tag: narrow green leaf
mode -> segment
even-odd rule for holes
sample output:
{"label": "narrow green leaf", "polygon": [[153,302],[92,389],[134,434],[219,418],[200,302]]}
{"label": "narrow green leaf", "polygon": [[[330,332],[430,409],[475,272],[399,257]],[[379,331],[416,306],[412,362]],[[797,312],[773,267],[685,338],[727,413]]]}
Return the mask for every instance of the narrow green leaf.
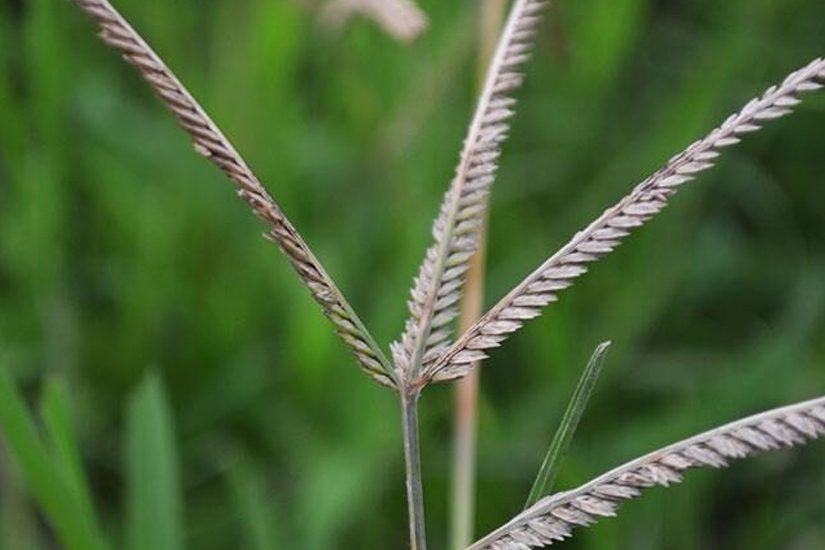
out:
{"label": "narrow green leaf", "polygon": [[562,461],[568,451],[583,413],[587,406],[602,369],[604,358],[611,344],[608,340],[597,346],[580,379],[542,464],[532,487],[525,505],[525,509],[536,503],[543,496],[550,492],[557,476]]}
{"label": "narrow green leaf", "polygon": [[6,370],[0,367],[0,428],[9,448],[19,467],[23,482],[55,529],[58,539],[68,548],[80,550],[105,548],[105,544],[96,527],[83,512],[69,481],[63,474],[64,469],[57,464],[58,460],[51,460],[41,439],[37,428],[22,398]]}
{"label": "narrow green leaf", "polygon": [[46,381],[41,402],[41,417],[44,423],[48,437],[48,450],[51,454],[53,464],[61,469],[61,473],[68,483],[75,497],[78,507],[77,512],[83,515],[85,524],[99,526],[95,512],[89,484],[84,471],[77,438],[74,428],[72,410],[69,397],[69,391],[64,379],[53,377]]}
{"label": "narrow green leaf", "polygon": [[178,550],[183,548],[183,509],[172,415],[161,380],[156,375],[149,375],[131,397],[128,408],[126,457],[127,463],[127,523],[126,527],[127,547],[132,550]]}
{"label": "narrow green leaf", "polygon": [[227,482],[233,503],[242,528],[243,542],[243,547],[252,550],[274,550],[280,546],[276,544],[275,534],[273,530],[271,513],[272,509],[263,490],[263,475],[255,466],[246,461],[240,461],[229,471]]}

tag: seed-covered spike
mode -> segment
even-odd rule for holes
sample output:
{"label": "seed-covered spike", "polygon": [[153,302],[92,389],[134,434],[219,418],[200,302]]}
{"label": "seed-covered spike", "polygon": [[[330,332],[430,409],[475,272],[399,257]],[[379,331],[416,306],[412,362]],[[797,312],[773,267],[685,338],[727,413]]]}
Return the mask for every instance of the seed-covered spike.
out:
{"label": "seed-covered spike", "polygon": [[267,225],[266,237],[278,245],[334,326],[335,330],[352,351],[364,371],[381,384],[394,387],[394,374],[392,368],[362,323],[300,235],[242,158],[207,114],[162,60],[107,0],[74,0],[75,4],[94,19],[99,26],[101,39],[108,45],[123,54],[125,60],[135,67],[173,114],[183,129],[191,136],[196,150],[223,171],[237,187],[237,195],[247,203],[257,217]]}
{"label": "seed-covered spike", "polygon": [[[682,474],[691,469],[702,467],[724,468],[730,460],[747,458],[763,451],[804,444],[825,434],[825,428],[817,429],[808,419],[819,416],[825,404],[825,396],[818,399],[770,411],[734,422],[651,453],[613,470],[576,489],[545,497],[501,527],[471,546],[466,550],[509,550],[549,546],[570,534],[576,528],[588,526],[601,518],[614,516],[622,501],[638,498],[648,488],[658,485],[666,486],[682,481]],[[752,446],[741,442],[740,437],[744,433],[749,434],[760,433],[760,446]]]}
{"label": "seed-covered spike", "polygon": [[[438,380],[453,379],[458,375],[466,374],[472,366],[466,364],[456,365],[454,358],[480,335],[488,333],[487,326],[512,318],[511,309],[525,307],[516,301],[533,294],[546,295],[570,286],[586,271],[581,265],[597,260],[616,248],[623,238],[644,224],[667,205],[667,201],[680,187],[711,167],[723,149],[738,142],[743,134],[760,129],[761,122],[787,115],[799,102],[800,94],[819,89],[825,80],[825,60],[817,59],[807,66],[789,75],[781,85],[771,87],[761,96],[747,103],[740,112],[730,117],[719,127],[674,157],[662,168],[633,189],[630,194],[604,213],[519,284],[461,336],[426,372],[426,378]],[[564,283],[564,287],[558,288],[546,285],[547,281]],[[758,445],[759,435],[749,433],[742,436],[751,437]],[[450,371],[448,376],[439,375],[442,370]],[[563,271],[576,266],[580,271]],[[514,331],[520,328],[519,324],[511,327]]]}
{"label": "seed-covered spike", "polygon": [[[440,310],[444,294],[441,289],[447,285],[460,297],[466,267],[477,248],[489,199],[488,195],[496,176],[502,143],[506,140],[509,129],[509,120],[514,116],[516,101],[509,95],[523,83],[524,75],[519,72],[528,59],[532,44],[529,33],[535,30],[544,1],[536,0],[515,0],[487,74],[486,81],[465,141],[456,172],[433,227],[434,245],[429,249],[421,266],[413,288],[413,304],[409,309],[414,322],[405,324],[405,330],[396,346],[394,356],[404,377],[410,379],[431,367],[434,362],[423,359],[436,357],[428,343],[428,334],[433,328],[435,319],[443,319]],[[467,357],[463,354],[459,360],[464,361]]]}

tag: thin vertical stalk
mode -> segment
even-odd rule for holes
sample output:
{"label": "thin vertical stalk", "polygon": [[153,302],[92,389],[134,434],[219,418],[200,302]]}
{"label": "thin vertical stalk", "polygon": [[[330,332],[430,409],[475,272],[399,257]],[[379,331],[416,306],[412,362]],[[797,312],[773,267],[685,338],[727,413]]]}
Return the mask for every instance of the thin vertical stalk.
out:
{"label": "thin vertical stalk", "polygon": [[418,390],[412,393],[401,390],[400,395],[404,451],[406,470],[406,482],[411,550],[426,550],[426,536],[422,478],[420,458],[419,432],[418,425]]}
{"label": "thin vertical stalk", "polygon": [[[477,431],[479,379],[480,369],[474,367],[467,376],[456,383],[455,398],[450,547],[454,550],[465,549],[472,541],[475,510],[476,435]],[[465,286],[459,328],[461,334],[476,322],[482,314],[485,276],[487,217],[485,213],[476,254],[471,259]],[[479,84],[483,85],[487,68],[495,50],[505,17],[506,0],[481,0],[479,10]]]}
{"label": "thin vertical stalk", "polygon": [[546,454],[529,494],[524,510],[529,508],[544,496],[550,494],[564,458],[568,452],[580,421],[587,407],[601,373],[605,357],[612,342],[607,341],[600,344],[595,350],[582,373],[579,381]]}
{"label": "thin vertical stalk", "polygon": [[[476,445],[478,408],[479,378],[480,369],[474,368],[467,376],[457,382],[455,390],[454,431],[452,476],[451,533],[450,548],[457,550],[464,549],[473,539],[473,529],[475,510]],[[460,325],[462,331],[476,322],[482,313],[486,250],[485,231],[482,231],[479,248],[470,263],[461,314]],[[484,225],[486,230],[487,219],[485,215]]]}

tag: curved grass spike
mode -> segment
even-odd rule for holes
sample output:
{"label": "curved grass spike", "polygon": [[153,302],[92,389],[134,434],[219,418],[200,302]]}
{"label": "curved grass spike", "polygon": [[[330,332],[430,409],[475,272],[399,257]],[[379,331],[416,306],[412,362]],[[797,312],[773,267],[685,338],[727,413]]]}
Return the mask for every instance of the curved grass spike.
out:
{"label": "curved grass spike", "polygon": [[724,468],[731,462],[767,452],[805,444],[825,435],[825,396],[817,399],[766,412],[726,425],[659,450],[628,463],[576,489],[544,498],[503,526],[469,547],[468,550],[523,550],[547,546],[570,537],[574,528],[590,526],[601,518],[614,516],[622,501],[638,498],[644,490],[656,486],[668,486],[681,482],[683,473],[688,470],[703,467]]}
{"label": "curved grass spike", "polygon": [[680,186],[694,179],[697,174],[712,167],[721,150],[739,142],[745,134],[759,130],[764,122],[786,116],[800,102],[799,95],[821,89],[825,80],[825,60],[820,58],[788,76],[780,85],[771,87],[760,97],[752,100],[740,112],[729,117],[724,124],[670,160],[667,165],[648,178],[617,204],[605,212],[510,292],[433,363],[425,374],[425,379],[443,381],[462,377],[471,369],[474,362],[486,357],[485,350],[497,347],[526,321],[541,315],[543,308],[557,299],[558,292],[571,286],[575,280],[587,271],[586,265],[604,257],[619,245],[634,229],[643,225],[667,205],[668,200]]}
{"label": "curved grass spike", "polygon": [[363,370],[379,383],[392,388],[396,387],[393,371],[383,354],[335,284],[299,234],[241,157],[202,108],[159,57],[107,0],[73,0],[75,4],[92,17],[101,28],[100,36],[105,43],[123,54],[124,59],[135,67],[173,113],[181,126],[193,139],[196,151],[206,157],[229,177],[237,187],[237,193],[268,227],[265,237],[278,245],[333,325],[337,333],[353,352]]}
{"label": "curved grass spike", "polygon": [[461,296],[463,281],[470,259],[476,251],[489,192],[497,171],[501,144],[506,139],[515,101],[509,95],[521,86],[523,76],[518,70],[529,58],[533,35],[540,19],[539,13],[546,4],[546,0],[517,0],[513,7],[487,74],[485,84],[450,188],[447,192],[432,231],[436,242],[427,252],[413,285],[409,307],[411,316],[399,341],[391,346],[400,378],[411,380],[447,348],[451,334],[451,325],[457,316],[457,304]]}

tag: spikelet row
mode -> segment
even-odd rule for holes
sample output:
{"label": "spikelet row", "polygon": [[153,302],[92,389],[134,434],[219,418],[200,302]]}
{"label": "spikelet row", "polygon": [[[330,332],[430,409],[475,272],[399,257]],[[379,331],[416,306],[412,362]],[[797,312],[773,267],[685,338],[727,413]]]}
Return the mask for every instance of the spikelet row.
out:
{"label": "spikelet row", "polygon": [[526,321],[541,315],[543,308],[558,299],[558,293],[574,284],[576,279],[587,272],[587,266],[610,253],[635,229],[642,226],[666,206],[679,187],[692,180],[700,173],[712,167],[723,149],[738,143],[744,135],[759,130],[763,123],[789,114],[800,102],[800,94],[821,89],[825,80],[825,59],[816,59],[807,66],[789,75],[782,84],[770,88],[760,97],[752,100],[738,113],[731,116],[722,125],[669,161],[667,165],[645,180],[616,205],[605,212],[516,287],[464,334],[430,369],[427,378],[441,381],[459,378],[465,375],[475,362],[487,357],[485,351],[498,346]]}
{"label": "spikelet row", "polygon": [[495,179],[502,143],[506,140],[509,127],[508,120],[515,114],[512,93],[521,86],[524,77],[518,70],[528,59],[541,11],[547,3],[542,0],[518,0],[514,5],[488,73],[485,87],[478,104],[451,187],[447,192],[432,230],[435,243],[427,252],[413,285],[409,305],[410,315],[400,340],[391,346],[398,371],[405,373],[417,365],[428,366],[449,346],[454,321],[458,314],[458,304],[463,290],[464,276],[469,267],[469,262],[477,249],[491,186]]}
{"label": "spikelet row", "polygon": [[223,171],[236,185],[238,194],[267,226],[266,237],[279,246],[334,326],[336,331],[353,352],[363,370],[380,383],[394,388],[385,359],[342,295],[296,230],[241,157],[205,112],[160,58],[107,0],[74,0],[79,7],[93,17],[101,29],[100,36],[105,43],[121,53],[126,61],[135,67],[168,107],[186,132],[192,137],[196,150]]}
{"label": "spikelet row", "polygon": [[589,526],[602,518],[615,516],[621,502],[639,497],[645,489],[656,486],[667,486],[681,482],[683,473],[688,470],[701,467],[723,468],[731,462],[766,452],[805,444],[825,435],[825,397],[814,400],[766,412],[716,429],[657,451],[618,468],[574,490],[544,498],[502,527],[471,546],[468,550],[523,550],[547,546],[570,537],[574,529]]}

